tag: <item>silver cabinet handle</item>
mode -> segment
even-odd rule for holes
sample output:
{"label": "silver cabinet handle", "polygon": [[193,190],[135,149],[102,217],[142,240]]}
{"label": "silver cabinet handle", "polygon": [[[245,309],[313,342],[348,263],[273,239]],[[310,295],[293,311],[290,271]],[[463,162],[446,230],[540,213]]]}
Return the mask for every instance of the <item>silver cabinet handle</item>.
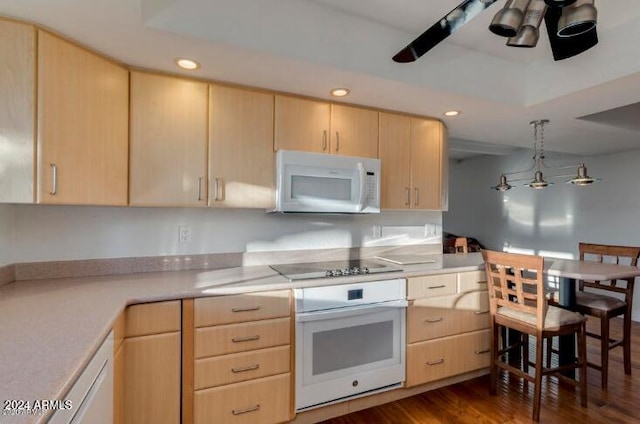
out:
{"label": "silver cabinet handle", "polygon": [[439,360],[427,362],[426,364],[430,366],[438,365],[444,363],[445,360],[443,359],[439,359]]}
{"label": "silver cabinet handle", "polygon": [[202,200],[202,182],[203,178],[201,177],[199,177],[198,180],[198,191],[197,200],[200,201]]}
{"label": "silver cabinet handle", "polygon": [[487,310],[484,310],[486,311],[478,311],[474,312],[475,314],[476,315],[480,315],[487,314],[491,311]]}
{"label": "silver cabinet handle", "polygon": [[260,336],[258,335],[254,335],[256,336],[242,337],[236,338],[232,338],[232,342],[237,343],[252,341],[255,341],[260,339]]}
{"label": "silver cabinet handle", "polygon": [[490,349],[486,349],[482,350],[475,350],[474,353],[478,355],[483,354],[489,353],[490,351]]}
{"label": "silver cabinet handle", "polygon": [[428,289],[437,289],[444,288],[447,286],[443,285],[439,285],[437,286],[429,286]]}
{"label": "silver cabinet handle", "polygon": [[255,364],[246,367],[236,368],[231,368],[231,371],[234,373],[238,373],[255,370],[259,369],[259,364]]}
{"label": "silver cabinet handle", "polygon": [[439,318],[426,319],[425,322],[431,324],[429,323],[433,323],[442,322],[444,318],[442,317],[437,317]]}
{"label": "silver cabinet handle", "polygon": [[215,178],[214,183],[214,201],[219,201],[221,200],[219,195],[220,191],[220,180],[219,178]]}
{"label": "silver cabinet handle", "polygon": [[414,201],[414,205],[417,206],[419,205],[419,188],[415,187],[417,188],[414,188],[414,194],[415,198]]}
{"label": "silver cabinet handle", "polygon": [[338,131],[336,131],[336,152],[338,152],[340,147],[340,135]]}
{"label": "silver cabinet handle", "polygon": [[249,408],[239,410],[233,409],[232,412],[233,415],[239,415],[251,412],[258,411],[260,408],[260,404],[257,405]]}
{"label": "silver cabinet handle", "polygon": [[232,312],[234,313],[245,312],[257,311],[261,309],[260,305],[256,307],[246,308],[232,308]]}
{"label": "silver cabinet handle", "polygon": [[325,151],[327,150],[327,131],[325,130],[323,130],[323,131],[322,150]]}
{"label": "silver cabinet handle", "polygon": [[57,168],[56,164],[51,163],[50,165],[52,172],[52,181],[50,195],[56,195],[57,193]]}
{"label": "silver cabinet handle", "polygon": [[410,205],[410,191],[409,187],[405,187],[405,191],[406,201],[405,205],[408,206]]}

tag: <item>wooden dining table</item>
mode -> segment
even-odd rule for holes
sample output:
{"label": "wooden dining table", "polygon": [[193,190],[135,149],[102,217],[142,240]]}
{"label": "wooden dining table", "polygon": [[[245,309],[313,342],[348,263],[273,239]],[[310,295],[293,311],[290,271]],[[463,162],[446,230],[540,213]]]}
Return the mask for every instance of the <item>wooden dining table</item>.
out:
{"label": "wooden dining table", "polygon": [[[586,261],[545,257],[544,260],[544,266],[545,274],[549,277],[558,277],[559,305],[570,310],[574,309],[576,301],[576,281],[580,280],[603,281],[640,276],[640,268],[632,266],[590,261]],[[562,365],[575,361],[575,337],[572,335],[559,337],[559,364]],[[575,379],[575,371],[571,370],[566,374]]]}

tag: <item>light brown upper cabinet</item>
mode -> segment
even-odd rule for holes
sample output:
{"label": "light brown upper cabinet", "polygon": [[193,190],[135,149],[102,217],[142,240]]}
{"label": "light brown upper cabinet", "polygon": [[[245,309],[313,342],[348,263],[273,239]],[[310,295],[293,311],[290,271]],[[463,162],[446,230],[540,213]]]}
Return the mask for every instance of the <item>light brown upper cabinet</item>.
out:
{"label": "light brown upper cabinet", "polygon": [[274,150],[294,150],[364,157],[378,158],[378,111],[343,105],[332,104],[301,98],[276,95],[275,104],[275,133]]}
{"label": "light brown upper cabinet", "polygon": [[331,135],[330,139],[331,153],[349,156],[353,156],[374,158],[378,158],[378,112],[372,110],[342,105],[333,104],[331,107]]}
{"label": "light brown upper cabinet", "polygon": [[275,133],[274,150],[297,150],[322,153],[330,153],[329,139],[330,125],[330,104],[301,98],[275,95]]}
{"label": "light brown upper cabinet", "polygon": [[440,210],[442,205],[443,137],[443,127],[440,121],[418,118],[411,118],[411,175],[412,189],[411,208],[418,209]]}
{"label": "light brown upper cabinet", "polygon": [[381,161],[381,209],[410,209],[411,173],[411,135],[410,118],[407,116],[380,112],[380,150],[379,154]]}
{"label": "light brown upper cabinet", "polygon": [[34,128],[35,104],[35,30],[33,26],[10,21],[0,20],[0,100],[0,160],[0,202],[23,203],[32,203],[34,199],[34,172],[35,132]]}
{"label": "light brown upper cabinet", "polygon": [[380,158],[382,162],[382,178],[381,197],[383,209],[415,209],[438,210],[443,208],[444,179],[443,174],[446,157],[446,147],[444,143],[444,129],[442,123],[436,120],[432,120],[380,112]]}
{"label": "light brown upper cabinet", "polygon": [[128,71],[123,67],[45,31],[38,30],[38,157],[37,170],[38,180],[37,199],[38,203],[59,204],[127,205],[128,107]]}
{"label": "light brown upper cabinet", "polygon": [[211,85],[210,92],[209,139],[209,173],[211,181],[209,192],[209,205],[213,207],[257,208],[273,208],[275,196],[274,191],[274,163],[273,140],[274,94],[250,90],[215,85]]}
{"label": "light brown upper cabinet", "polygon": [[131,72],[130,164],[130,204],[136,206],[207,206],[207,170],[208,84],[201,82],[173,77],[140,72]]}

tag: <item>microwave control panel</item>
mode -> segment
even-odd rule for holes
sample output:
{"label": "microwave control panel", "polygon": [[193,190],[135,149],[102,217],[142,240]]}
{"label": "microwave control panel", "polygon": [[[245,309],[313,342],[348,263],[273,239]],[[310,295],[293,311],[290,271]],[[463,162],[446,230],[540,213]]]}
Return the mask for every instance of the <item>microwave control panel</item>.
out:
{"label": "microwave control panel", "polygon": [[375,172],[367,171],[365,178],[365,196],[367,200],[376,200],[377,198],[378,189],[377,185],[378,181]]}

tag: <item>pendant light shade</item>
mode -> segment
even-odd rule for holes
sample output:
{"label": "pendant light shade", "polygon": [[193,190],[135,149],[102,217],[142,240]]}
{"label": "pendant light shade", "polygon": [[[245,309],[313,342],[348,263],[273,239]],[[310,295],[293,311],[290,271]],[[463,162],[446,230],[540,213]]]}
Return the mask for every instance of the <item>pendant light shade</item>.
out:
{"label": "pendant light shade", "polygon": [[508,39],[507,45],[513,47],[518,47],[531,48],[536,46],[539,38],[539,28],[547,10],[547,6],[543,0],[531,0],[526,10],[523,23],[516,35]]}
{"label": "pendant light shade", "polygon": [[560,8],[568,6],[576,2],[578,0],[544,0],[546,4],[550,7]]}
{"label": "pendant light shade", "polygon": [[496,13],[489,27],[490,31],[497,35],[505,37],[515,37],[522,25],[527,7],[530,1],[531,0],[507,0],[504,7]]}
{"label": "pendant light shade", "polygon": [[549,183],[545,180],[541,171],[536,171],[535,174],[534,180],[530,182],[527,186],[536,189],[543,189],[553,183]]}
{"label": "pendant light shade", "polygon": [[573,37],[587,32],[594,28],[597,22],[597,10],[594,4],[595,0],[578,0],[573,4],[563,9],[558,22],[558,30],[557,35],[560,37]]}
{"label": "pendant light shade", "polygon": [[504,192],[509,190],[513,187],[507,183],[507,178],[503,173],[500,177],[500,181],[498,185],[491,187],[493,189],[502,192]]}
{"label": "pendant light shade", "polygon": [[578,168],[578,172],[577,176],[567,182],[579,186],[585,186],[593,183],[597,180],[588,176],[586,165],[582,164]]}

